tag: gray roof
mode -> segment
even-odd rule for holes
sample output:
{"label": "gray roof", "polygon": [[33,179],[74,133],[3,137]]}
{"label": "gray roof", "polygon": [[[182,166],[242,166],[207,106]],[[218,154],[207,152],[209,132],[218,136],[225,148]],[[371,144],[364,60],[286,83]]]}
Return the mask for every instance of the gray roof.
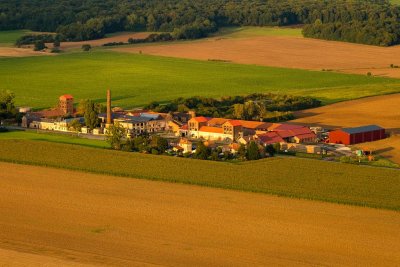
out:
{"label": "gray roof", "polygon": [[382,130],[383,128],[379,126],[375,125],[366,125],[368,126],[364,126],[352,128],[346,128],[340,129],[343,131],[349,134],[354,134],[366,132],[369,132],[378,130]]}

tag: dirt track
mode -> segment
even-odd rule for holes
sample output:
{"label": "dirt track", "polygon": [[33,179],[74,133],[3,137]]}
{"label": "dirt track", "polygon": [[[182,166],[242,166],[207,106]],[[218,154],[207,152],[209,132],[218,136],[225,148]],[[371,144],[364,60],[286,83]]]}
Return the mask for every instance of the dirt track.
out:
{"label": "dirt track", "polygon": [[128,266],[257,266],[284,265],[309,266],[323,265],[394,266],[400,264],[400,213],[389,211],[275,197],[264,195],[198,187],[88,174],[48,168],[0,163],[0,265],[17,266],[41,266],[48,262],[50,266],[67,263],[98,264]]}
{"label": "dirt track", "polygon": [[235,38],[211,38],[198,41],[182,43],[138,46],[127,48],[115,48],[119,51],[137,53],[140,51],[145,54],[205,60],[223,60],[246,64],[253,64],[277,67],[284,67],[315,70],[321,70],[323,69],[349,73],[366,74],[370,72],[374,75],[393,77],[400,78],[400,68],[394,69],[390,68],[390,64],[400,65],[400,46],[392,47],[389,48],[320,40],[289,36],[259,36],[257,37]]}

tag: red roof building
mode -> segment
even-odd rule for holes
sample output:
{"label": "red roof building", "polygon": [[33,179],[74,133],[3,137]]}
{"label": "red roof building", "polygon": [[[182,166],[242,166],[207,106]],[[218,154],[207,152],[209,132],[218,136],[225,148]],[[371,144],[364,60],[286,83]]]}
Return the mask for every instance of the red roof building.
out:
{"label": "red roof building", "polygon": [[380,140],[386,138],[385,129],[380,127],[376,125],[370,125],[366,126],[352,128],[345,128],[333,131],[329,133],[329,142],[339,144],[350,145],[359,143],[370,142]]}

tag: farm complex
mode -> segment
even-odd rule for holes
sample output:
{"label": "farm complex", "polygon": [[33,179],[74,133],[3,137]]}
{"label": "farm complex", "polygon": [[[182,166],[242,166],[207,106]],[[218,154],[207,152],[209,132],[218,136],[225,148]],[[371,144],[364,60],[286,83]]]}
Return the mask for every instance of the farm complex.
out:
{"label": "farm complex", "polygon": [[0,6],[0,266],[14,267],[27,266],[183,266],[400,266],[400,0],[145,0],[100,1],[96,0],[1,0]]}
{"label": "farm complex", "polygon": [[[166,153],[189,156],[195,153],[199,144],[205,145],[209,150],[217,152],[225,156],[230,155],[238,157],[241,149],[246,149],[252,145],[258,148],[260,155],[254,159],[276,153],[303,153],[335,158],[364,156],[363,151],[353,151],[346,146],[385,139],[387,136],[384,128],[374,125],[330,130],[305,124],[282,123],[213,117],[197,116],[195,111],[162,113],[144,109],[125,110],[119,107],[112,107],[111,91],[107,90],[107,104],[104,113],[96,113],[98,123],[91,128],[86,123],[87,119],[78,113],[74,106],[74,99],[72,95],[63,95],[59,97],[59,103],[57,108],[38,111],[30,111],[30,108],[19,108],[24,115],[21,124],[22,128],[54,132],[71,132],[103,139],[111,135],[111,127],[120,127],[123,131],[122,139],[131,140],[143,136],[155,136],[165,139],[167,143],[158,153]],[[370,154],[372,150],[364,152]],[[371,156],[367,160],[374,160]]]}

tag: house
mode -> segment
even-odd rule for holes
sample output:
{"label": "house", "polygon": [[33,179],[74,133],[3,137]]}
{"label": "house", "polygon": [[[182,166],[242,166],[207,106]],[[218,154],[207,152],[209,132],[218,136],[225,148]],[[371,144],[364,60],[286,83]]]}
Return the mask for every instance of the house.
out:
{"label": "house", "polygon": [[181,138],[179,142],[178,146],[183,149],[182,153],[192,153],[193,151],[193,143],[189,140],[185,138]]}
{"label": "house", "polygon": [[369,126],[364,126],[353,128],[345,128],[332,131],[329,134],[329,142],[331,143],[349,145],[367,142],[375,141],[380,140],[386,138],[385,129],[379,126],[375,125],[367,125]]}

